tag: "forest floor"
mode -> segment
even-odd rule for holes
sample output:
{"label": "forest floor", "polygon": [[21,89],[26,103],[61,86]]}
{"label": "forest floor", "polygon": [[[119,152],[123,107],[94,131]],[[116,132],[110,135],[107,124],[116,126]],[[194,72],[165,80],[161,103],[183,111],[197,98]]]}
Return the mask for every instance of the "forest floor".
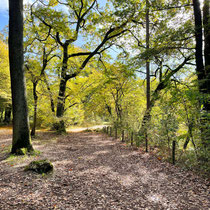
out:
{"label": "forest floor", "polygon": [[[210,209],[210,203],[209,196],[210,189],[208,180],[197,176],[191,172],[187,172],[177,167],[165,162],[160,161],[153,155],[130,147],[104,134],[92,132],[70,132],[66,135],[57,135],[51,132],[39,132],[37,136],[33,141],[33,147],[41,153],[34,156],[22,156],[16,157],[9,155],[9,148],[11,144],[11,129],[0,129],[0,210],[17,209],[32,209],[36,210],[55,209],[71,210],[76,209],[92,210],[97,209],[149,209],[180,209],[184,210],[191,209],[200,209],[205,210]],[[45,159],[49,159],[54,164],[54,173],[47,175],[39,175],[32,172],[24,172],[24,166],[33,160]]]}

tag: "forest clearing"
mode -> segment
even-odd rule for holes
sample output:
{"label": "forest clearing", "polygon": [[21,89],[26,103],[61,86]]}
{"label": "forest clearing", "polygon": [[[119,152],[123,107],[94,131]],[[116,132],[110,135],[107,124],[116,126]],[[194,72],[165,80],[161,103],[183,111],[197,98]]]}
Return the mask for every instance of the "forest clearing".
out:
{"label": "forest clearing", "polygon": [[[192,173],[183,170],[166,162],[158,160],[155,156],[138,149],[134,149],[107,135],[95,132],[71,132],[63,136],[50,132],[38,132],[38,137],[32,141],[35,149],[42,153],[29,157],[24,156],[5,158],[8,154],[3,153],[7,147],[11,145],[11,130],[7,130],[8,134],[3,135],[1,129],[0,150],[0,209],[4,210],[11,209],[88,209],[178,209],[197,209],[208,210],[210,205],[209,195],[210,191],[208,179],[204,179]],[[54,170],[52,174],[46,175],[39,175],[33,172],[24,172],[24,166],[32,160],[48,158],[54,164]]]}

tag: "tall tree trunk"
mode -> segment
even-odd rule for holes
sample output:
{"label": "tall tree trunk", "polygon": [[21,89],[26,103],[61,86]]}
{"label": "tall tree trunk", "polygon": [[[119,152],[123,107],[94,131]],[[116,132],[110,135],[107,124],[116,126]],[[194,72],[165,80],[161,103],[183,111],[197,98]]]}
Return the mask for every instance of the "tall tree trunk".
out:
{"label": "tall tree trunk", "polygon": [[[149,121],[150,115],[150,110],[149,112],[150,108],[150,64],[149,57],[147,57],[146,64],[146,76],[147,84],[146,89],[147,105],[147,114],[146,117],[149,118],[145,120],[148,121]],[[150,1],[146,0],[146,49],[149,50],[149,40],[150,36],[149,27],[149,2]],[[146,140],[145,145],[146,145],[145,148],[146,152],[148,152],[148,128],[146,125],[145,134],[145,142]]]}
{"label": "tall tree trunk", "polygon": [[[204,113],[200,113],[202,114],[201,119],[201,140],[204,148],[207,148],[208,144],[209,137],[209,133],[208,129],[209,119],[208,115],[210,106],[209,107],[209,102],[208,98],[209,90],[208,91],[209,83],[208,78],[209,74],[207,74],[209,61],[207,60],[209,57],[209,49],[206,49],[209,45],[208,39],[209,37],[208,31],[209,31],[208,27],[209,27],[207,23],[207,27],[205,26],[205,55],[206,65],[204,69],[203,54],[203,32],[202,17],[199,0],[193,0],[194,18],[195,24],[195,28],[196,50],[195,54],[196,60],[196,71],[198,79],[198,83],[199,91],[201,98],[200,102],[203,107]],[[208,22],[209,16],[205,17],[209,14],[208,7],[209,3],[205,2],[204,11],[205,18],[204,23]]]}
{"label": "tall tree trunk", "polygon": [[57,106],[57,110],[56,115],[58,118],[63,116],[64,112],[65,99],[66,85],[67,81],[66,80],[62,78],[60,82],[59,89],[59,93]]}
{"label": "tall tree trunk", "polygon": [[203,17],[204,37],[204,50],[205,68],[205,72],[206,76],[204,82],[205,90],[205,94],[206,96],[204,102],[204,108],[206,112],[203,117],[204,124],[203,133],[203,139],[204,145],[208,151],[205,152],[208,153],[209,153],[210,147],[210,131],[209,127],[210,123],[210,81],[210,2],[209,0],[205,0],[204,2],[203,13]]}
{"label": "tall tree trunk", "polygon": [[37,116],[37,108],[38,98],[36,89],[37,85],[37,82],[34,82],[33,85],[33,90],[34,104],[34,110],[33,123],[31,131],[31,136],[35,136],[36,132],[36,128]]}
{"label": "tall tree trunk", "polygon": [[204,93],[205,89],[204,83],[205,75],[203,60],[203,51],[202,28],[202,18],[200,6],[199,0],[193,0],[194,17],[195,25],[195,30],[196,48],[195,56],[196,60],[196,72],[198,77],[198,81],[199,89],[200,93]]}
{"label": "tall tree trunk", "polygon": [[29,151],[33,150],[31,143],[30,137],[28,113],[26,97],[25,80],[23,66],[24,59],[23,58],[23,0],[9,0],[9,55],[10,71],[11,83],[12,97],[13,119],[13,131],[12,148],[11,153],[20,153],[22,148],[26,148]]}
{"label": "tall tree trunk", "polygon": [[[210,2],[209,0],[205,0],[204,3],[203,12],[203,16],[204,34],[204,50],[205,66],[205,70],[206,76],[205,85],[207,94],[210,94]],[[208,112],[210,109],[210,103],[208,99],[208,104],[206,105]]]}
{"label": "tall tree trunk", "polygon": [[[58,118],[62,118],[64,113],[65,103],[65,97],[66,87],[67,81],[68,81],[66,77],[68,76],[66,74],[67,70],[68,54],[68,44],[64,44],[63,47],[63,61],[62,65],[61,78],[59,87],[59,91],[57,107],[56,117]],[[56,122],[55,128],[57,131],[62,132],[66,132],[65,124],[63,119],[61,119],[57,124]]]}

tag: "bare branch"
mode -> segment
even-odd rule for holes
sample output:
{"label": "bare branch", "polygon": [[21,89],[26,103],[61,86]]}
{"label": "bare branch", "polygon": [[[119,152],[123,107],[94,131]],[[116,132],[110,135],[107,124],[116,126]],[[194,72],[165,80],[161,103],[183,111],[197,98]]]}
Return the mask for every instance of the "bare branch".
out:
{"label": "bare branch", "polygon": [[61,41],[60,39],[59,32],[56,32],[56,39],[59,44],[63,47],[64,45]]}
{"label": "bare branch", "polygon": [[138,44],[138,46],[146,49],[146,46],[142,45],[142,44],[138,38],[136,36],[131,30],[128,30],[136,40]]}
{"label": "bare branch", "polygon": [[66,110],[72,107],[77,104],[79,103],[76,102],[72,104],[63,110],[65,111],[63,112],[68,111]]}
{"label": "bare branch", "polygon": [[[87,13],[91,10],[96,2],[96,0],[94,0],[90,7],[85,11],[81,17],[81,19],[83,19]],[[82,1],[83,0],[81,0],[81,1]]]}
{"label": "bare branch", "polygon": [[79,56],[84,56],[89,55],[92,53],[90,52],[79,52],[77,53],[73,53],[68,56],[68,58]]}

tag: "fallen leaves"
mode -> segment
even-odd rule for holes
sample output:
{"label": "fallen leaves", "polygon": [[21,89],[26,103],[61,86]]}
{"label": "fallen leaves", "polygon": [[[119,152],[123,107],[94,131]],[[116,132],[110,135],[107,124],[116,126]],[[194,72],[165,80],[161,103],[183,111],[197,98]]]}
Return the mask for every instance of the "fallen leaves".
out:
{"label": "fallen leaves", "polygon": [[[210,205],[208,198],[209,189],[208,182],[201,179],[200,178],[162,161],[160,157],[146,153],[142,150],[134,151],[128,145],[120,143],[104,135],[91,133],[72,133],[65,136],[58,136],[52,133],[45,132],[40,134],[39,141],[34,139],[35,147],[42,152],[39,157],[40,159],[45,158],[50,159],[55,165],[55,172],[52,176],[43,177],[30,172],[27,173],[23,172],[23,166],[15,163],[15,167],[12,166],[14,162],[7,163],[0,161],[0,209],[88,209],[180,209],[208,209]],[[6,142],[1,145],[1,140],[0,145],[8,146]],[[51,140],[56,138],[58,141]]]}
{"label": "fallen leaves", "polygon": [[157,158],[159,161],[163,159],[161,157],[157,157]]}

